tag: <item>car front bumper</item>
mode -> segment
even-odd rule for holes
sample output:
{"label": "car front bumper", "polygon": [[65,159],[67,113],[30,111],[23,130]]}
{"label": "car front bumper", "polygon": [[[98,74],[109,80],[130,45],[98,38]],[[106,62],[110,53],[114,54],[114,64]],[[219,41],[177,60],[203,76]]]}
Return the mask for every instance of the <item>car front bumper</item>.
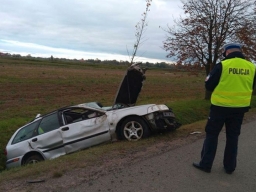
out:
{"label": "car front bumper", "polygon": [[151,131],[155,132],[162,131],[173,131],[180,127],[181,125],[182,124],[178,123],[176,119],[174,114],[171,109],[164,111],[160,111],[154,112],[146,116],[146,118],[149,123],[151,130]]}

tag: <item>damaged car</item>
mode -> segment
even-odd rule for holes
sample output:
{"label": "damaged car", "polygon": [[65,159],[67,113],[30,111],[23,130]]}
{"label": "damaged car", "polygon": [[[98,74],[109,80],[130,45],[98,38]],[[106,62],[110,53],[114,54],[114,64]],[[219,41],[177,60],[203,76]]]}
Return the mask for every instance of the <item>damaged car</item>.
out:
{"label": "damaged car", "polygon": [[159,131],[171,131],[176,129],[181,126],[176,120],[173,111],[164,104],[157,104],[135,105],[139,94],[141,91],[145,77],[145,69],[142,69],[137,63],[129,67],[121,83],[115,98],[113,106],[105,107],[101,104],[97,102],[90,102],[61,108],[47,114],[43,115],[38,114],[32,121],[17,130],[10,139],[6,147],[6,157],[7,155],[6,167],[9,168],[28,164],[32,164],[44,160],[51,159],[83,149],[105,142],[118,139],[122,140],[137,141]]}

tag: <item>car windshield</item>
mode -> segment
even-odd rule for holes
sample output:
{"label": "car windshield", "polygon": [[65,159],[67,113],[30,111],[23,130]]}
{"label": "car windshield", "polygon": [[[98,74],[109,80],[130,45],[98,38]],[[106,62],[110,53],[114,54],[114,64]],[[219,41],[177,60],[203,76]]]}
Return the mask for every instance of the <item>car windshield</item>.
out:
{"label": "car windshield", "polygon": [[106,110],[110,109],[112,107],[103,107],[101,103],[95,102],[92,102],[88,103],[83,104],[89,107],[97,109]]}
{"label": "car windshield", "polygon": [[114,104],[114,106],[102,106],[102,104],[97,102],[89,102],[91,103],[87,103],[83,104],[85,105],[92,108],[99,109],[107,111],[115,110],[116,109],[120,109],[124,108],[129,107],[128,105],[119,103],[118,104]]}

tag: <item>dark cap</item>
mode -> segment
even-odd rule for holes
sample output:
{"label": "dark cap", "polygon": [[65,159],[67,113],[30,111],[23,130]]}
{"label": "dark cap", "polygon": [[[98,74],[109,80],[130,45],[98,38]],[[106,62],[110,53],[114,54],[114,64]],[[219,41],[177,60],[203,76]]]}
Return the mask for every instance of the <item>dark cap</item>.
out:
{"label": "dark cap", "polygon": [[238,43],[227,43],[229,44],[225,44],[223,47],[223,50],[226,51],[226,50],[236,48],[241,49],[242,45]]}

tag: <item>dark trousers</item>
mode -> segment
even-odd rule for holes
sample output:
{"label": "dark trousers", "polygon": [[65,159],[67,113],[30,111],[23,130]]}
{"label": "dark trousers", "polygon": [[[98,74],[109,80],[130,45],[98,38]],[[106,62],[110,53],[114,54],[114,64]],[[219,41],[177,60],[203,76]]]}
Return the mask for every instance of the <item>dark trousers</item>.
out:
{"label": "dark trousers", "polygon": [[240,134],[241,126],[244,116],[244,112],[232,112],[232,110],[228,111],[224,111],[222,112],[218,110],[213,110],[211,109],[207,123],[205,129],[206,133],[206,137],[204,143],[201,153],[201,158],[200,165],[206,168],[211,169],[215,156],[217,148],[218,142],[218,137],[220,132],[225,123],[226,131],[226,144],[225,148],[223,164],[225,169],[229,171],[234,171],[236,167],[236,163],[238,146],[238,138]]}

